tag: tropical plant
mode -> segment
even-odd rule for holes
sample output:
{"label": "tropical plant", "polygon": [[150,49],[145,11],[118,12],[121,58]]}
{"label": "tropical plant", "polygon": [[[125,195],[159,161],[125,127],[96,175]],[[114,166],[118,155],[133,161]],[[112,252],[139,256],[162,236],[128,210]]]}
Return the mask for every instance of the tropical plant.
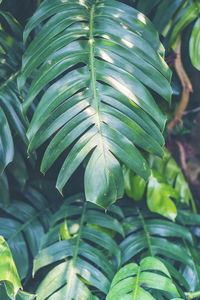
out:
{"label": "tropical plant", "polygon": [[[85,192],[87,200],[106,208],[112,203],[123,196],[123,177],[120,162],[122,162],[145,179],[151,174],[146,161],[137,147],[158,155],[163,156],[162,148],[164,141],[161,132],[164,128],[165,118],[155,102],[151,94],[145,86],[150,87],[169,102],[171,93],[170,82],[171,73],[163,59],[164,51],[154,28],[145,16],[133,9],[116,1],[44,1],[28,23],[24,32],[24,42],[28,43],[28,38],[33,29],[42,22],[46,21],[39,32],[27,48],[22,60],[22,72],[18,81],[21,91],[27,79],[34,72],[34,77],[23,105],[24,114],[39,93],[43,90],[39,103],[36,109],[27,133],[30,143],[27,151],[31,153],[50,138],[50,142],[44,154],[40,170],[45,173],[62,153],[71,145],[73,145],[66,157],[59,173],[56,186],[61,193],[65,184],[86,156],[92,152],[86,167],[84,179]],[[48,43],[52,45],[47,50]]]}
{"label": "tropical plant", "polygon": [[[164,146],[165,128],[171,95],[175,93],[174,77],[171,85],[172,72],[165,61],[165,52],[172,48],[179,52],[182,44],[179,36],[189,27],[191,63],[199,70],[199,1],[159,0],[153,1],[103,0],[37,0],[21,1],[21,5],[26,5],[27,10],[16,10],[17,1],[6,0],[0,6],[0,85],[0,300],[103,300],[130,299],[157,300],[198,299],[200,292],[199,225],[198,204],[181,169]],[[187,79],[187,93],[183,85],[182,97],[189,96],[191,89],[190,83]],[[178,65],[182,59],[178,55],[175,61],[175,71],[184,69]],[[26,23],[25,29],[20,25],[15,17]],[[6,8],[14,13],[14,17],[3,9]],[[39,167],[46,176],[41,178]],[[61,194],[63,198],[56,192],[55,185]],[[159,41],[159,33],[164,43]],[[153,21],[154,26],[144,13]]]}
{"label": "tropical plant", "polygon": [[[126,299],[151,300],[155,299],[149,292],[144,289],[146,288],[155,289],[167,292],[179,296],[179,294],[176,288],[171,279],[171,277],[167,269],[158,259],[151,257],[145,257],[141,262],[139,267],[136,263],[131,263],[125,266],[118,271],[113,280],[107,297],[105,298],[108,300],[117,299],[115,300]],[[156,273],[161,271],[162,275]],[[156,271],[154,272],[150,272],[148,271]],[[180,297],[176,299],[181,299]]]}

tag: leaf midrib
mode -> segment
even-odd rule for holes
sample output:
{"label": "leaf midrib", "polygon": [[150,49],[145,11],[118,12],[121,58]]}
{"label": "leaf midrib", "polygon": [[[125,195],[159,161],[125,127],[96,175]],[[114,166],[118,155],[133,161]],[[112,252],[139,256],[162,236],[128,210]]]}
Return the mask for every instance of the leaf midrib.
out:
{"label": "leaf midrib", "polygon": [[138,290],[139,286],[140,273],[141,271],[139,266],[138,269],[136,280],[135,288],[133,298],[133,300],[136,300]]}
{"label": "leaf midrib", "polygon": [[[106,163],[105,148],[104,148],[101,125],[100,111],[99,104],[99,100],[97,94],[96,77],[95,62],[94,47],[95,43],[93,31],[94,27],[94,20],[95,4],[93,4],[90,9],[89,31],[89,47],[90,63],[91,81],[92,93],[94,101],[97,119],[97,125],[99,133],[101,147],[102,149],[103,158],[105,163],[105,174],[106,172]],[[106,177],[106,181],[107,181],[107,177],[105,176]]]}

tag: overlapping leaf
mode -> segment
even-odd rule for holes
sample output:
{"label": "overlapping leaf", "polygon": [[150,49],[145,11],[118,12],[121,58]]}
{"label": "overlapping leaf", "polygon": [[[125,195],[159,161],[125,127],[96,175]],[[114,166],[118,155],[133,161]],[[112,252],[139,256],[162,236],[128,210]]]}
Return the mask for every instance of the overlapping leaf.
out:
{"label": "overlapping leaf", "polygon": [[[199,262],[197,259],[194,241],[192,234],[189,229],[181,224],[176,224],[167,220],[158,218],[158,215],[149,213],[149,212],[139,210],[136,213],[135,208],[131,208],[129,205],[124,207],[123,211],[124,211],[126,217],[124,221],[124,226],[126,233],[126,238],[122,241],[120,246],[122,253],[122,265],[143,254],[147,254],[156,255],[164,258],[163,262],[165,263],[171,274],[186,291],[190,288],[192,289],[198,287],[199,281]],[[179,272],[169,263],[168,258],[172,262],[178,262],[182,266],[179,270]],[[194,274],[189,276],[185,276],[183,271],[186,266],[187,274]],[[191,281],[193,277],[194,282]]]}
{"label": "overlapping leaf", "polygon": [[29,21],[24,33],[24,39],[26,43],[30,34],[40,23],[44,22],[43,26],[27,49],[23,58],[22,74],[19,80],[19,86],[21,90],[30,75],[35,72],[34,78],[23,106],[24,114],[37,96],[41,98],[28,131],[30,153],[51,138],[50,142],[45,152],[40,170],[45,173],[65,150],[72,146],[60,170],[57,181],[57,187],[61,192],[69,178],[88,154],[92,152],[85,173],[85,185],[86,199],[103,207],[107,207],[123,195],[123,179],[120,161],[147,180],[150,173],[149,167],[141,153],[140,148],[160,156],[163,154],[162,148],[164,141],[161,132],[164,128],[165,118],[157,106],[147,87],[149,87],[169,102],[171,94],[170,83],[171,73],[163,59],[164,51],[154,27],[144,15],[128,6],[113,0],[53,1],[45,0]]}
{"label": "overlapping leaf", "polygon": [[[20,97],[17,86],[16,81],[17,76],[19,72],[21,63],[22,49],[20,45],[20,41],[22,40],[22,29],[18,22],[8,13],[0,11],[0,20],[1,24],[0,31],[0,176],[8,164],[13,161],[14,155],[14,144],[13,137],[17,134],[21,141],[25,143],[27,142],[26,133],[26,123],[23,118],[21,113],[20,104]],[[4,29],[4,24],[6,29]]]}
{"label": "overlapping leaf", "polygon": [[26,187],[23,193],[25,197],[21,196],[26,202],[13,200],[11,205],[1,211],[0,224],[0,231],[4,236],[8,243],[11,250],[21,279],[23,279],[27,276],[30,271],[29,262],[31,267],[31,260],[37,253],[39,249],[41,239],[48,227],[48,212],[47,205],[46,201],[40,193],[34,189],[30,187]]}
{"label": "overlapping leaf", "polygon": [[[99,299],[91,293],[92,289],[97,289],[104,294],[108,292],[110,283],[120,263],[120,251],[118,246],[114,240],[104,230],[109,229],[123,236],[123,228],[117,219],[108,212],[105,214],[103,210],[95,206],[84,201],[83,195],[76,195],[66,200],[58,211],[52,217],[50,230],[43,240],[42,247],[34,262],[34,274],[38,269],[56,262],[56,264],[46,276],[41,283],[37,291],[37,300],[50,299],[82,299]],[[111,213],[119,217],[123,216],[121,210],[113,205]],[[113,258],[116,263],[111,263]],[[87,287],[89,285],[91,289]]]}
{"label": "overlapping leaf", "polygon": [[0,299],[7,300],[32,300],[36,297],[34,295],[21,291],[22,287],[18,273],[12,254],[7,243],[4,238],[0,235]]}
{"label": "overlapping leaf", "polygon": [[[164,153],[164,157],[161,159],[154,155],[150,155],[148,160],[149,164],[152,169],[151,175],[146,183],[144,179],[137,175],[128,168],[123,167],[124,181],[125,189],[127,196],[135,200],[135,201],[139,201],[143,199],[145,194],[148,207],[150,211],[158,213],[174,221],[177,215],[177,211],[176,204],[180,205],[181,202],[189,206],[191,205],[193,212],[197,212],[196,211],[195,203],[188,184],[180,168],[175,161],[169,152],[165,149]],[[176,199],[176,203],[172,201]]]}

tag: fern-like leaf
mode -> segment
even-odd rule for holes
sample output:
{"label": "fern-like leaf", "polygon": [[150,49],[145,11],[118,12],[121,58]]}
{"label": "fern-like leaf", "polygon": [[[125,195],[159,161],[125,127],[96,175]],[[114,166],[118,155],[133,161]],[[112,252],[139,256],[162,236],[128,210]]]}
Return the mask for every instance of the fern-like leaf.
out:
{"label": "fern-like leaf", "polygon": [[[123,235],[123,231],[122,227],[116,218],[108,214],[106,216],[103,210],[95,206],[84,201],[83,195],[75,195],[65,201],[58,211],[52,217],[50,230],[43,241],[42,247],[34,262],[34,273],[43,267],[53,263],[57,263],[46,276],[41,283],[37,291],[37,300],[50,299],[79,299],[83,300],[90,299],[97,299],[87,286],[91,286],[91,290],[97,289],[104,294],[107,294],[112,279],[120,263],[120,251],[118,246],[115,241],[104,230],[112,228],[112,232]],[[120,209],[114,206],[111,211],[112,214],[116,214],[120,217],[122,213]],[[63,230],[67,231],[64,234]],[[56,278],[56,280],[51,279]]]}
{"label": "fern-like leaf", "polygon": [[69,178],[88,154],[92,153],[86,167],[85,176],[85,187],[86,199],[106,208],[117,199],[123,197],[123,179],[120,160],[146,180],[150,174],[150,170],[146,161],[142,155],[140,149],[162,156],[164,140],[161,133],[165,124],[165,118],[159,109],[147,87],[149,87],[169,102],[171,94],[171,89],[169,84],[171,73],[163,59],[163,48],[158,38],[158,34],[148,19],[142,14],[130,7],[115,0],[90,0],[76,1],[45,0],[29,21],[24,33],[24,41],[27,42],[29,35],[37,25],[44,22],[42,28],[28,47],[23,58],[22,74],[19,79],[19,86],[21,90],[33,71],[35,75],[23,106],[24,114],[40,92],[44,91],[31,122],[28,132],[30,142],[28,151],[32,152],[52,137],[42,160],[41,170],[44,174],[65,150],[72,146],[60,170],[57,181],[57,188],[61,192]]}

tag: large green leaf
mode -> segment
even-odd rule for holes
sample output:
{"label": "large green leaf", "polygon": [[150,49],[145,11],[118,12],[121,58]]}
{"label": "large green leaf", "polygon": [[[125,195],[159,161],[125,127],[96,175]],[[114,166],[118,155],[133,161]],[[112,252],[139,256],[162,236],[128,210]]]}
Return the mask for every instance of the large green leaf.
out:
{"label": "large green leaf", "polygon": [[131,263],[123,267],[118,271],[113,280],[108,294],[105,300],[114,300],[112,299],[121,300],[130,300],[134,299],[139,300],[151,300],[155,299],[148,290],[145,290],[145,288],[156,289],[163,291],[169,292],[177,296],[179,296],[178,292],[165,265],[156,258],[150,257],[146,257],[140,262],[140,266],[134,263]]}
{"label": "large green leaf", "polygon": [[[17,133],[17,138],[25,143],[27,142],[26,133],[26,129],[27,125],[22,116],[20,106],[20,96],[17,88],[16,79],[19,72],[21,63],[22,49],[20,45],[20,41],[22,40],[22,29],[18,22],[8,13],[0,11],[0,21],[3,19],[0,29],[0,175],[9,163],[13,161],[14,155],[14,145],[13,138]],[[9,27],[9,35],[5,30]],[[4,29],[3,23],[6,27]]]}
{"label": "large green leaf", "polygon": [[[111,213],[118,217],[122,216],[121,210],[117,207],[113,206],[111,211],[106,214],[101,208],[85,202],[83,195],[76,195],[67,199],[56,213],[52,216],[51,223],[51,227],[48,233],[44,239],[39,254],[35,257],[33,272],[35,272],[43,267],[53,264],[50,272],[45,277],[37,290],[37,300],[50,299],[66,299],[70,300],[74,299],[78,300],[97,299],[91,292],[87,285],[91,286],[91,290],[96,289],[107,295],[110,283],[120,263],[120,251],[118,246],[114,240],[106,233],[101,229],[106,228],[112,229],[115,233],[123,234],[123,229],[117,218],[110,215]],[[113,259],[116,263],[111,263]]]}
{"label": "large green leaf", "polygon": [[40,100],[33,117],[27,134],[30,141],[28,152],[32,152],[51,138],[42,161],[41,170],[44,174],[63,152],[70,147],[69,151],[59,173],[56,186],[61,193],[63,188],[70,177],[85,158],[91,154],[85,173],[85,191],[87,200],[106,208],[117,199],[123,196],[124,189],[122,172],[120,162],[122,162],[145,179],[149,177],[150,171],[147,163],[139,149],[143,149],[162,157],[164,140],[161,133],[165,124],[165,118],[159,109],[147,86],[169,102],[171,94],[170,82],[171,72],[163,59],[164,51],[154,27],[151,23],[143,14],[132,8],[115,0],[72,1],[46,0],[40,6],[28,23],[24,33],[24,39],[26,43],[31,32],[41,23],[45,22],[41,29],[27,48],[23,58],[22,73],[19,79],[20,90],[34,71],[34,78],[23,106],[24,115],[37,96]]}
{"label": "large green leaf", "polygon": [[11,252],[8,245],[2,236],[0,236],[0,281],[4,281],[4,283],[6,287],[7,294],[11,297],[15,297],[17,293],[20,288],[22,288],[20,280]]}

